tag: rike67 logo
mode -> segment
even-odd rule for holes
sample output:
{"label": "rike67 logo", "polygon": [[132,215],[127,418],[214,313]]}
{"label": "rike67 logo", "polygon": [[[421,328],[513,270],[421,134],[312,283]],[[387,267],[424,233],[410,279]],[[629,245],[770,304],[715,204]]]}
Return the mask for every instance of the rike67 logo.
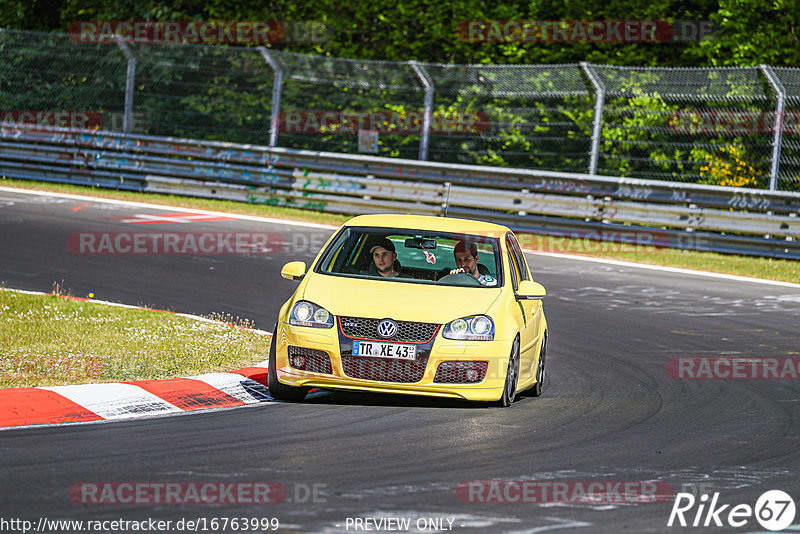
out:
{"label": "rike67 logo", "polygon": [[710,499],[708,494],[703,494],[697,499],[694,494],[681,492],[676,495],[667,526],[718,527],[728,526],[736,528],[744,526],[754,517],[762,528],[772,531],[779,531],[791,526],[795,518],[796,510],[795,502],[786,492],[779,490],[770,490],[760,495],[753,508],[748,504],[721,504],[719,501],[720,493],[716,491]]}

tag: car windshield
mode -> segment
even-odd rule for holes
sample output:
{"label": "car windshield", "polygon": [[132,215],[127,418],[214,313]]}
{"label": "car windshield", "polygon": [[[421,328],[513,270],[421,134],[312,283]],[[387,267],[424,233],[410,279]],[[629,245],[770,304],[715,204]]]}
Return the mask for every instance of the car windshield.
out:
{"label": "car windshield", "polygon": [[[322,273],[357,278],[364,278],[397,282],[480,287],[502,287],[502,275],[500,246],[498,238],[470,234],[401,229],[362,227],[346,227],[340,232],[326,250],[316,270]],[[462,259],[462,265],[468,273],[451,274],[452,270],[460,268],[456,261],[457,253]]]}

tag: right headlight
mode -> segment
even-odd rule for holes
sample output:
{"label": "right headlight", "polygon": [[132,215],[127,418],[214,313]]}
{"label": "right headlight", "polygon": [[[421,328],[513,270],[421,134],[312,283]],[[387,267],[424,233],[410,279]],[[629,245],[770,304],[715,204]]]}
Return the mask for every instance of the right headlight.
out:
{"label": "right headlight", "polygon": [[491,318],[485,315],[475,315],[457,319],[445,325],[442,335],[447,339],[459,340],[488,341],[493,340],[495,331],[494,324]]}
{"label": "right headlight", "polygon": [[333,325],[333,317],[326,309],[306,301],[299,301],[294,305],[290,314],[289,322],[293,325],[320,328],[331,328]]}

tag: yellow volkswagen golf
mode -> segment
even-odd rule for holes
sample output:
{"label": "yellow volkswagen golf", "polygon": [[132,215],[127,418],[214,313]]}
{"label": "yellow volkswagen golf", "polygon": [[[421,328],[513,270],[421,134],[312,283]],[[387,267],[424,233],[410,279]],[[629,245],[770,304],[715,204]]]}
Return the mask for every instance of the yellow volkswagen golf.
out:
{"label": "yellow volkswagen golf", "polygon": [[518,392],[529,390],[534,397],[542,394],[548,332],[542,304],[546,289],[534,281],[514,233],[502,225],[461,219],[407,215],[367,215],[348,220],[327,242],[310,267],[298,261],[285,264],[280,275],[301,282],[279,313],[269,356],[268,384],[271,395],[278,400],[301,401],[310,388],[319,388],[433,396],[492,402],[509,407]]}

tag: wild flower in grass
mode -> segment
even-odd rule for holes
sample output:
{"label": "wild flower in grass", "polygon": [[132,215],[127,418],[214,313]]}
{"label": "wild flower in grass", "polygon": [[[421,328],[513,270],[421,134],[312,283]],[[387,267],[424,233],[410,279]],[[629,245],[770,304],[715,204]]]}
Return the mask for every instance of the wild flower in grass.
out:
{"label": "wild flower in grass", "polygon": [[753,186],[757,185],[760,174],[757,170],[747,159],[744,146],[740,143],[720,148],[722,155],[710,154],[706,153],[704,157],[705,163],[700,169],[701,183],[725,186],[740,187]]}

